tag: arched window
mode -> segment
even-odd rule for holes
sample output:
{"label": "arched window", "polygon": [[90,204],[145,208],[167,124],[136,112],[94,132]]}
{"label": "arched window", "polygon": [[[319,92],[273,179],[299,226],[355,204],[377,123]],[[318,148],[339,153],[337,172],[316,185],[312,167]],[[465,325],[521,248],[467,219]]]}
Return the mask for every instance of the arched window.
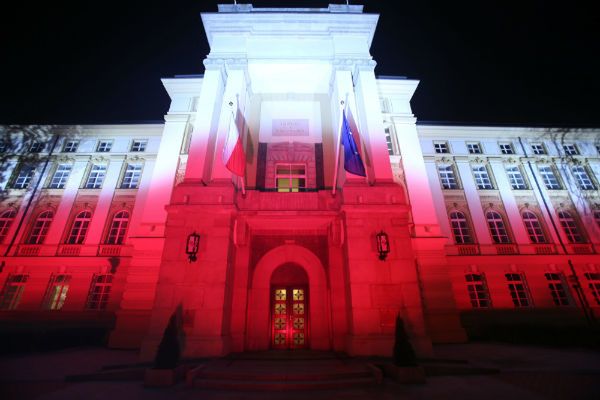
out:
{"label": "arched window", "polygon": [[473,243],[473,240],[465,214],[459,211],[452,211],[450,214],[450,218],[451,226],[455,241],[458,244],[464,244]]}
{"label": "arched window", "polygon": [[116,213],[113,218],[111,223],[106,242],[108,244],[114,244],[119,245],[123,243],[127,229],[129,220],[129,212],[124,210]]}
{"label": "arched window", "polygon": [[488,211],[486,214],[486,218],[491,235],[494,243],[509,243],[510,241],[505,225],[501,215],[497,212],[493,211]]}
{"label": "arched window", "polygon": [[583,236],[575,220],[571,214],[567,211],[559,211],[558,214],[559,220],[562,227],[570,243],[584,243],[585,241]]}
{"label": "arched window", "polygon": [[595,212],[594,210],[594,219],[598,227],[600,228],[600,210],[596,210]]}
{"label": "arched window", "polygon": [[533,212],[529,211],[524,211],[522,214],[523,221],[528,233],[530,239],[532,243],[546,243],[546,238],[543,231],[541,224],[537,216]]}
{"label": "arched window", "polygon": [[4,240],[6,236],[14,218],[16,215],[16,211],[14,210],[5,210],[0,216],[0,242],[1,244]]}
{"label": "arched window", "polygon": [[35,221],[27,242],[29,244],[42,244],[44,241],[48,231],[53,219],[53,211],[44,211],[39,215]]}
{"label": "arched window", "polygon": [[92,215],[90,211],[81,211],[75,218],[72,225],[70,233],[66,241],[67,244],[82,244],[85,238],[91,219]]}

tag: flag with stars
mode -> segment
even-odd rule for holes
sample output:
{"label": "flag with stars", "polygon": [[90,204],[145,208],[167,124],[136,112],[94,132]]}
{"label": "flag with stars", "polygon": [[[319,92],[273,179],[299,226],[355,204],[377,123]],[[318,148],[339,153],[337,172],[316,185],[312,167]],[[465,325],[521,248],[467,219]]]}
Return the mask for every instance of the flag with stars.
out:
{"label": "flag with stars", "polygon": [[365,168],[354,136],[344,110],[343,115],[341,138],[344,149],[344,168],[346,171],[356,175],[366,177]]}

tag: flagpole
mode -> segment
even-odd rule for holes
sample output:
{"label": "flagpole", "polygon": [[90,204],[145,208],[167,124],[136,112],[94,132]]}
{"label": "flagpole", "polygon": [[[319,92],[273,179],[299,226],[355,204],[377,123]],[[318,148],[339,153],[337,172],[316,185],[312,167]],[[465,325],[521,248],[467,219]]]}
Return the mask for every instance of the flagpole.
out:
{"label": "flagpole", "polygon": [[367,165],[367,160],[366,145],[364,141],[363,139],[362,141],[362,133],[364,133],[361,126],[361,122],[356,116],[355,118],[353,113],[352,116],[354,120],[354,121],[357,125],[357,128],[360,133],[361,131],[360,138],[358,145],[362,151],[361,154],[362,154],[364,159],[362,160],[365,168],[365,178],[367,182],[368,185],[371,185],[369,173],[369,169]]}
{"label": "flagpole", "polygon": [[[345,103],[342,99],[340,102],[340,112],[338,128],[339,133],[337,137],[336,149],[335,158],[334,172],[332,192],[332,196],[335,196],[337,187],[337,180],[339,167],[339,163],[341,140],[341,133],[343,121],[343,114],[345,107]],[[348,95],[346,95],[346,103],[347,99]]]}

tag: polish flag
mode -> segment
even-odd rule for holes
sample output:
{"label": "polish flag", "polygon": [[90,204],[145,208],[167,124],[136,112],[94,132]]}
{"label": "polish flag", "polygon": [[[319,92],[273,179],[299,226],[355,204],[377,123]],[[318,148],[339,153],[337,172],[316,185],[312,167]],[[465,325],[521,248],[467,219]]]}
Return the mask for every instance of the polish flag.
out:
{"label": "polish flag", "polygon": [[245,156],[242,141],[237,126],[236,119],[232,113],[232,118],[230,122],[227,136],[224,144],[222,158],[223,156],[223,161],[227,169],[237,176],[243,177],[245,173]]}

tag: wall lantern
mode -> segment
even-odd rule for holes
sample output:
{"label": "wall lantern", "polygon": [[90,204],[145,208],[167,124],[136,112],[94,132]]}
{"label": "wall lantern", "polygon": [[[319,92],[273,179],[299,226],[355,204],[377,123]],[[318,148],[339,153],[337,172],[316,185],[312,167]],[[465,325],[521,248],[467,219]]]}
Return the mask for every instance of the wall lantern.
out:
{"label": "wall lantern", "polygon": [[390,251],[389,238],[387,234],[383,230],[377,234],[376,237],[377,245],[377,249],[379,253],[379,259],[383,261],[387,258],[387,256]]}
{"label": "wall lantern", "polygon": [[200,235],[198,234],[194,231],[193,233],[188,236],[187,240],[186,249],[186,253],[188,256],[189,262],[195,262],[197,259],[197,255],[199,247]]}

